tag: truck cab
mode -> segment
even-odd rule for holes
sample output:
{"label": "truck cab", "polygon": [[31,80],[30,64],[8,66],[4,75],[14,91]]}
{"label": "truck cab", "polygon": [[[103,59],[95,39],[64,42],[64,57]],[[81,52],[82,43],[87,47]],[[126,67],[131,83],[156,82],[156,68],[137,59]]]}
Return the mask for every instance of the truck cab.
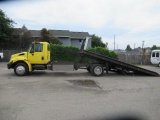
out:
{"label": "truck cab", "polygon": [[50,47],[49,43],[45,42],[40,42],[38,43],[32,43],[28,51],[28,61],[31,62],[29,63],[33,65],[36,64],[47,64],[50,60]]}
{"label": "truck cab", "polygon": [[25,52],[14,54],[12,55],[8,64],[7,63],[8,69],[14,69],[15,74],[19,76],[23,76],[28,74],[32,72],[34,70],[39,70],[46,69],[47,67],[47,65],[50,61],[50,44],[46,42],[33,42],[29,48],[27,52]]}

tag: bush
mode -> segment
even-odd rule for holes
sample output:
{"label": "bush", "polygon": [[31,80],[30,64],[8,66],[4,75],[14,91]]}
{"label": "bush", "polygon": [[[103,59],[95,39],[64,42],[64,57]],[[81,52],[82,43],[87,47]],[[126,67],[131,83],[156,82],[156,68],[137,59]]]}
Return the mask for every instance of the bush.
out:
{"label": "bush", "polygon": [[[78,62],[80,59],[80,57],[78,53],[79,49],[79,48],[71,46],[65,46],[61,45],[51,44],[51,60],[58,61],[67,61]],[[91,48],[87,49],[87,51],[94,52],[102,55],[108,57],[112,57],[110,58],[116,59],[118,58],[117,54],[113,51],[109,51],[108,49],[100,47],[94,47],[96,48]],[[92,62],[96,62],[98,61],[88,58],[83,58],[83,60],[82,58],[83,62],[94,63]]]}
{"label": "bush", "polygon": [[54,44],[51,44],[51,60],[58,61],[74,61],[78,58],[78,54],[77,54],[79,50],[78,48],[71,46],[66,46]]}
{"label": "bush", "polygon": [[100,47],[96,47],[94,48],[90,48],[86,50],[92,52],[97,53],[104,56],[109,56],[109,50],[105,48]]}
{"label": "bush", "polygon": [[94,47],[96,48],[91,48],[87,49],[87,51],[94,52],[107,57],[110,57],[114,59],[118,59],[118,55],[113,51],[111,51],[105,48],[99,47]]}
{"label": "bush", "polygon": [[109,57],[115,59],[119,60],[118,59],[118,56],[116,52],[112,51],[109,51]]}

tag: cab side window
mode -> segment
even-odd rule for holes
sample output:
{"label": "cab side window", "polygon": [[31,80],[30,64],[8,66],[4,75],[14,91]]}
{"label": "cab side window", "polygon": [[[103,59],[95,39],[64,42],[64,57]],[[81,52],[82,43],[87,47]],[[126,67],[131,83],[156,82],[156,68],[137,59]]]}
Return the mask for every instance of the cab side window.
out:
{"label": "cab side window", "polygon": [[43,45],[38,43],[39,44],[35,44],[35,52],[42,52],[43,50]]}

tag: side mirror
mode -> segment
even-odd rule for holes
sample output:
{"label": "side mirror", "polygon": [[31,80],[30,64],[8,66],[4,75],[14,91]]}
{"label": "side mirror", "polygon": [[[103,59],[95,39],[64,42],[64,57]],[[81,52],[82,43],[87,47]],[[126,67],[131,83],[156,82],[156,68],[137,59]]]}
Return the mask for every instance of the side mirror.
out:
{"label": "side mirror", "polygon": [[31,54],[35,53],[34,52],[34,44],[32,44],[30,51]]}
{"label": "side mirror", "polygon": [[31,48],[30,53],[32,53],[33,55],[34,51],[33,48],[32,50]]}

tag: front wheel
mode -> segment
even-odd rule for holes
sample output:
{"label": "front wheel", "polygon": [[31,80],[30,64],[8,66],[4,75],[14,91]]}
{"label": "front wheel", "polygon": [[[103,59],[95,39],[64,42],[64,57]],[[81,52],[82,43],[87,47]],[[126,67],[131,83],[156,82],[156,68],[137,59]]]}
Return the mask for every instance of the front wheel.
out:
{"label": "front wheel", "polygon": [[18,63],[14,68],[14,73],[18,76],[24,76],[28,74],[29,73],[28,66],[24,63]]}
{"label": "front wheel", "polygon": [[159,62],[158,67],[160,67],[160,63]]}
{"label": "front wheel", "polygon": [[91,66],[91,74],[95,76],[102,76],[104,72],[103,66],[99,64],[95,64]]}
{"label": "front wheel", "polygon": [[91,73],[91,69],[89,68],[87,68],[87,70],[90,74]]}

